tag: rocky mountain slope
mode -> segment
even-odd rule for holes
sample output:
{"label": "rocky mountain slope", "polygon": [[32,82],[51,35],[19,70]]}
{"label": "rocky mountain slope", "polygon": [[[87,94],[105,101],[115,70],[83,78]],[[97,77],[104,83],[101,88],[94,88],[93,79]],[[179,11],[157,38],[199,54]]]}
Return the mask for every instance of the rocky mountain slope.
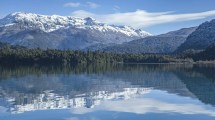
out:
{"label": "rocky mountain slope", "polygon": [[152,36],[141,39],[128,42],[118,45],[110,46],[102,48],[103,51],[115,52],[128,53],[171,53],[177,49],[182,43],[184,43],[188,35],[192,33],[196,28],[197,27],[193,27],[191,28],[185,28],[175,31],[170,32],[168,33],[155,36]]}
{"label": "rocky mountain slope", "polygon": [[60,49],[83,49],[90,46],[100,44],[119,44],[133,40],[142,38],[152,35],[142,30],[136,30],[130,27],[126,26],[120,26],[108,25],[104,23],[100,23],[92,18],[84,18],[66,17],[55,15],[51,16],[41,15],[31,13],[27,13],[17,12],[18,13],[13,13],[7,16],[0,20],[0,42],[4,42],[9,43],[13,45],[19,45],[24,46],[30,48],[40,48],[47,49],[45,48]]}

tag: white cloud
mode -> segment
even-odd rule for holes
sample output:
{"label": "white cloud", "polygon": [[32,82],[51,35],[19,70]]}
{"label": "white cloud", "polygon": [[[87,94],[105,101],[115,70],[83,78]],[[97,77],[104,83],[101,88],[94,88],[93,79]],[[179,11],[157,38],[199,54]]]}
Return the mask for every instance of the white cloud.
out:
{"label": "white cloud", "polygon": [[70,3],[66,3],[65,2],[64,7],[79,7],[81,4],[77,2],[71,2]]}
{"label": "white cloud", "polygon": [[93,13],[85,11],[86,10],[78,10],[73,12],[72,11],[72,16],[77,17],[85,18],[86,17],[90,17],[97,18],[97,20],[100,15],[97,15]]}
{"label": "white cloud", "polygon": [[176,102],[171,103],[163,101],[161,101],[151,98],[137,98],[133,99],[130,99],[122,101],[104,101],[101,105],[91,109],[87,108],[70,109],[73,114],[84,114],[89,113],[100,110],[120,112],[125,112],[138,114],[157,113],[176,113],[193,115],[196,114],[202,114],[215,117],[215,113],[214,110],[208,109],[208,108],[198,104],[192,103],[174,103]]}
{"label": "white cloud", "polygon": [[203,19],[211,16],[215,16],[215,10],[208,11],[204,12],[194,13],[189,13],[177,14],[171,11],[163,12],[148,12],[144,10],[137,10],[133,12],[120,13],[106,14],[97,14],[91,13],[83,10],[80,10],[72,12],[72,16],[81,17],[92,17],[100,21],[110,24],[124,25],[128,25],[137,28],[142,28],[152,26],[154,25],[168,23],[173,22],[190,21],[194,20]]}
{"label": "white cloud", "polygon": [[100,5],[92,2],[87,2],[88,3],[86,3],[88,7],[89,5],[89,7],[94,9],[95,8],[96,8],[100,7]]}
{"label": "white cloud", "polygon": [[64,7],[82,7],[80,6],[85,7],[86,7],[94,9],[100,7],[100,5],[92,2],[81,3],[77,2],[68,2],[70,3],[66,3],[65,2]]}

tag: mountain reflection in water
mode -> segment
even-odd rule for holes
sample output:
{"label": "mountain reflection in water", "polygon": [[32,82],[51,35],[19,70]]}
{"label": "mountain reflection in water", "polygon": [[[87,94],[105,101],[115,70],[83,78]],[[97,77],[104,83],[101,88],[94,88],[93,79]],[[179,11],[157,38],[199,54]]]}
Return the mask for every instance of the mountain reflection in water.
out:
{"label": "mountain reflection in water", "polygon": [[215,66],[185,65],[119,65],[88,65],[70,66],[64,67],[60,66],[50,67],[40,67],[36,66],[32,67],[23,66],[11,67],[0,67],[0,112],[0,116],[10,116],[5,113],[16,114],[23,114],[32,111],[63,110],[68,109],[71,114],[79,115],[88,114],[97,111],[103,111],[127,113],[141,114],[156,113],[161,113],[165,114],[172,113],[176,113],[188,115],[205,115],[215,119],[215,70]]}

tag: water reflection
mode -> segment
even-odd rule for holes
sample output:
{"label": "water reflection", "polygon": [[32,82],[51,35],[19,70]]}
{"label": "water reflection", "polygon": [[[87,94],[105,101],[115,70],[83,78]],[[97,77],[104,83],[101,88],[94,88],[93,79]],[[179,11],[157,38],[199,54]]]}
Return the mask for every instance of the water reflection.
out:
{"label": "water reflection", "polygon": [[[211,66],[187,65],[82,65],[78,66],[73,66],[61,67],[57,66],[53,67],[41,67],[37,66],[31,67],[25,67],[21,66],[15,67],[0,67],[0,114],[7,116],[11,116],[2,113],[9,113],[13,114],[24,113],[32,111],[65,110],[74,116],[69,118],[74,119],[81,118],[88,115],[94,114],[98,112],[103,112],[107,115],[109,112],[120,113],[117,118],[115,115],[108,119],[116,118],[121,120],[123,115],[136,114],[137,119],[143,118],[145,116],[137,117],[139,115],[146,115],[152,113],[167,115],[175,113],[186,115],[205,115],[210,118],[215,118],[215,108],[213,107],[215,104],[215,74],[215,67]],[[97,113],[95,117],[99,117]],[[61,119],[66,117],[63,115]]]}

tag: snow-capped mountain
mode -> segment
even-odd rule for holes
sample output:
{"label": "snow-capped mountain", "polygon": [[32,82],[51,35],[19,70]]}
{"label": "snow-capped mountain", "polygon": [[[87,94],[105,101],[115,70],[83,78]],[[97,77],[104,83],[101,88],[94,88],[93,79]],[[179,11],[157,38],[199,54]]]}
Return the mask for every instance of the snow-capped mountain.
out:
{"label": "snow-capped mountain", "polygon": [[20,45],[25,46],[31,48],[37,48],[35,47],[43,48],[66,49],[83,49],[90,46],[98,44],[119,44],[137,39],[143,38],[152,35],[142,30],[136,30],[128,26],[120,26],[110,25],[96,21],[95,19],[89,17],[87,18],[79,18],[68,16],[61,16],[55,15],[49,16],[30,13],[16,12],[18,13],[12,13],[0,20],[0,42],[6,42],[15,45]]}

